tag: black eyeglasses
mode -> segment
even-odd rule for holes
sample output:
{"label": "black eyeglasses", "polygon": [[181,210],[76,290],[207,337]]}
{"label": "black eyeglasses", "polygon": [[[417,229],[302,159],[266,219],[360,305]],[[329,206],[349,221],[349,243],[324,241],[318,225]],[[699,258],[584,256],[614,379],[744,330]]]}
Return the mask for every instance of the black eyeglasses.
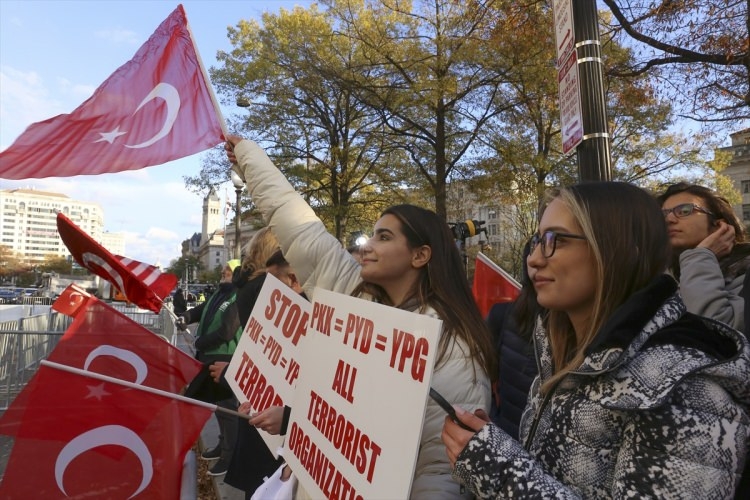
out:
{"label": "black eyeglasses", "polygon": [[701,212],[712,217],[715,216],[710,212],[703,208],[698,205],[691,203],[684,203],[676,206],[670,209],[662,209],[662,212],[665,218],[671,213],[678,218],[682,218],[686,217],[690,215],[696,211]]}
{"label": "black eyeglasses", "polygon": [[541,249],[543,257],[548,258],[552,256],[555,252],[558,239],[561,238],[565,239],[566,238],[586,240],[585,236],[548,230],[541,234],[534,234],[530,241],[529,255],[534,252],[535,248],[541,243]]}

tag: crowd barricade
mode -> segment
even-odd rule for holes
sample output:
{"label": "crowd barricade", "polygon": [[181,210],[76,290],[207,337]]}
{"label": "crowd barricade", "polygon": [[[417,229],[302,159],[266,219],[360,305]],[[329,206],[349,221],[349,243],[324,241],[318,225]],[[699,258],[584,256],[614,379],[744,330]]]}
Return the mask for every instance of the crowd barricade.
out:
{"label": "crowd barricade", "polygon": [[[74,319],[43,305],[34,304],[25,306],[29,315],[10,320],[0,322],[0,411],[4,411],[39,367],[39,362],[49,355]],[[128,304],[112,303],[112,307],[139,324],[176,345],[179,336],[174,334],[176,330],[170,309],[164,306],[158,314]],[[42,314],[34,314],[37,305],[46,312]]]}
{"label": "crowd barricade", "polygon": [[134,305],[125,303],[113,302],[110,305],[119,312],[153,332],[164,337],[167,341],[172,341],[175,331],[174,321],[170,313],[171,310],[167,304],[157,313],[147,310],[141,309]]}
{"label": "crowd barricade", "polygon": [[0,410],[5,410],[20,391],[37,370],[40,362],[48,356],[72,321],[69,317],[50,309],[47,313],[24,317],[0,323]]}
{"label": "crowd barricade", "polygon": [[28,296],[24,296],[20,298],[19,304],[28,305],[50,305],[56,300],[50,297]]}

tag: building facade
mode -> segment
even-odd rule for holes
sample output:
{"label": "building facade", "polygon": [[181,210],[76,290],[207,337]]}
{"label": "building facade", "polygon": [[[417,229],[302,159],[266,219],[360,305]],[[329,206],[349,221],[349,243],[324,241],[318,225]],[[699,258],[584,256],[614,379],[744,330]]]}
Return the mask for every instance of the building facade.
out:
{"label": "building facade", "polygon": [[63,194],[26,189],[0,190],[0,244],[10,248],[20,259],[29,264],[40,263],[49,255],[67,258],[70,254],[67,248],[57,232],[57,211],[62,212],[92,238],[114,253],[124,254],[124,240],[122,235],[117,233],[104,233],[104,216],[101,207],[96,203],[74,200]]}
{"label": "building facade", "polygon": [[[198,241],[194,235],[191,239],[190,249],[193,254],[197,256],[202,268],[208,271],[223,266],[228,259],[224,238],[224,230],[221,226],[222,222],[222,215],[221,210],[222,206],[220,197],[216,193],[213,187],[203,200],[202,223],[202,230]],[[199,242],[196,248],[195,244],[196,240]]]}
{"label": "building facade", "polygon": [[740,193],[742,197],[740,203],[734,205],[735,212],[746,225],[750,225],[750,128],[729,135],[731,139],[731,145],[725,148],[721,148],[722,151],[728,151],[731,155],[731,160],[729,165],[722,173],[731,179],[735,187]]}
{"label": "building facade", "polygon": [[[240,259],[242,255],[235,255],[236,230],[234,224],[230,227],[225,227],[226,217],[230,210],[234,208],[228,200],[223,203],[213,188],[203,200],[202,209],[202,226],[201,233],[195,233],[187,239],[182,251],[197,258],[203,270],[210,271],[223,267],[229,259]],[[260,218],[252,218],[248,220],[240,220],[240,246],[243,247],[248,243],[259,227],[264,226]]]}
{"label": "building facade", "polygon": [[[536,226],[536,202],[509,204],[503,203],[499,200],[485,201],[480,200],[465,181],[453,181],[447,187],[446,209],[448,222],[453,228],[457,225],[468,220],[481,223],[476,235],[457,242],[468,269],[473,267],[471,256],[480,251],[486,255],[516,278],[520,277],[522,261],[521,256],[524,243]],[[454,237],[457,232],[454,228]]]}

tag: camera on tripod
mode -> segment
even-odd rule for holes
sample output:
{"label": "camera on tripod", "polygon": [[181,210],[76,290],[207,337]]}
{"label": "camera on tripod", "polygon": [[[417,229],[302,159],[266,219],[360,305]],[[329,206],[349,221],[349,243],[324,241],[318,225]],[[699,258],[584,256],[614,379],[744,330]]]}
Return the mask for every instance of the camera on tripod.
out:
{"label": "camera on tripod", "polygon": [[486,221],[480,220],[475,220],[467,219],[466,221],[454,223],[449,223],[455,239],[458,240],[465,241],[467,238],[475,236],[482,232],[486,232],[483,226]]}

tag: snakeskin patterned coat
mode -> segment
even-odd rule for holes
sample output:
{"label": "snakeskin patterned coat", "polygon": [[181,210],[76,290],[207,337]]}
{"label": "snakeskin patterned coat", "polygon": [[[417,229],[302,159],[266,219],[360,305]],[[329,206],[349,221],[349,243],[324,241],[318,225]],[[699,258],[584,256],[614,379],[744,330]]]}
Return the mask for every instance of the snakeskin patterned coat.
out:
{"label": "snakeskin patterned coat", "polygon": [[582,365],[545,395],[539,394],[540,383],[552,375],[551,353],[544,330],[539,323],[534,341],[541,374],[534,383],[521,425],[520,443],[492,424],[485,425],[469,442],[456,461],[454,477],[480,498],[731,498],[743,468],[750,432],[750,347],[743,335],[723,324],[687,313],[672,278],[665,275],[638,292],[616,311],[594,340]]}

